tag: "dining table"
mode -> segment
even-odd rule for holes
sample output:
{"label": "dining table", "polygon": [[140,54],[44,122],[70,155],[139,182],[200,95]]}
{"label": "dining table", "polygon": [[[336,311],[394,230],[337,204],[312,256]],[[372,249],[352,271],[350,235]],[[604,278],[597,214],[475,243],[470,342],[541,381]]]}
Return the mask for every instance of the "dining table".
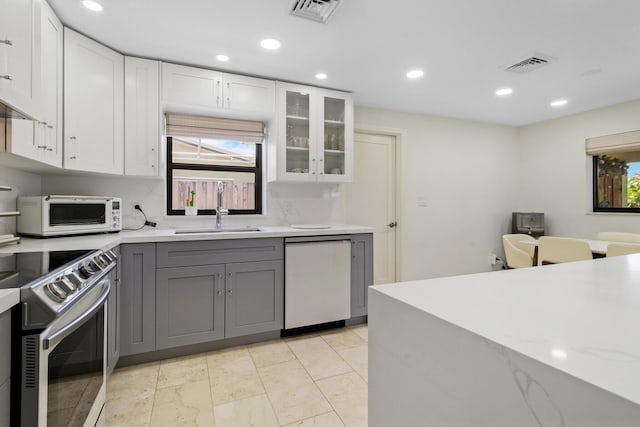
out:
{"label": "dining table", "polygon": [[[587,242],[594,258],[601,258],[606,257],[607,249],[608,245],[616,242],[602,240],[592,239],[575,239],[580,240]],[[529,239],[520,241],[518,242],[522,244],[535,246],[534,254],[533,259],[533,266],[537,266],[538,254],[538,248],[539,240],[535,239]]]}

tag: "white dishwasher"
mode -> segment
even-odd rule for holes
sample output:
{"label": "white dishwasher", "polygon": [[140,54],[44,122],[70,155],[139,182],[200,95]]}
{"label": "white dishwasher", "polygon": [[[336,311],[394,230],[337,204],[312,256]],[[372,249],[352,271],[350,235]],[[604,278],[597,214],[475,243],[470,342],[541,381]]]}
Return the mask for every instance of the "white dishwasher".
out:
{"label": "white dishwasher", "polygon": [[333,236],[319,237],[295,237],[285,239],[285,329],[289,329],[348,319],[350,318],[351,270],[351,242],[349,237]]}

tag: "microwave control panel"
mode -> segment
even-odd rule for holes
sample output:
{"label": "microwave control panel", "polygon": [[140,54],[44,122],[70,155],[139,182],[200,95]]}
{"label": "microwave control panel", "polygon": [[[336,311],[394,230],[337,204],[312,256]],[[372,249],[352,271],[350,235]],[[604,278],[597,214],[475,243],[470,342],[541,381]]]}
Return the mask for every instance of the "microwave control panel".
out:
{"label": "microwave control panel", "polygon": [[121,203],[119,200],[115,200],[111,202],[112,220],[112,228],[115,229],[120,230],[121,228],[121,211],[120,207]]}

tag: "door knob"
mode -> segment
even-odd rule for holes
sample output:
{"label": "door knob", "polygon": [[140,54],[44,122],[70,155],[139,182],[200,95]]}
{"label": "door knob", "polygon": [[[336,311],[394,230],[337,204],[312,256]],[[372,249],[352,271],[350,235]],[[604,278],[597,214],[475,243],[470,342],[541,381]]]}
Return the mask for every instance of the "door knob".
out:
{"label": "door knob", "polygon": [[390,222],[388,225],[389,228],[393,228],[397,227],[398,223],[394,221],[395,222]]}

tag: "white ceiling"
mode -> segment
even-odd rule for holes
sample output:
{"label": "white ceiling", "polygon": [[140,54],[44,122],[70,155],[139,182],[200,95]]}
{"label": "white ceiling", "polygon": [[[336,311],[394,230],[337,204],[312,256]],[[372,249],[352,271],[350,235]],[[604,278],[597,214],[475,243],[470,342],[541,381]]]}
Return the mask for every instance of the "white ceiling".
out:
{"label": "white ceiling", "polygon": [[[98,0],[105,6],[102,13],[91,12],[83,7],[80,0],[49,0],[63,23],[123,53],[240,73],[352,91],[357,105],[459,118],[510,125],[523,125],[640,98],[640,0],[345,0],[326,25],[288,15],[296,0]],[[501,69],[537,53],[546,54],[558,59],[552,64],[523,75],[506,72]],[[265,37],[279,38],[283,47],[278,51],[265,51],[258,44]],[[405,73],[413,67],[424,68],[426,76],[415,81],[406,80]],[[514,94],[501,100],[494,95],[495,90],[505,86],[513,87]],[[550,108],[550,101],[564,97],[570,102],[562,108]],[[231,60],[225,64],[214,60],[217,53],[229,54]],[[314,76],[319,71],[327,72],[329,78],[321,83]]]}

